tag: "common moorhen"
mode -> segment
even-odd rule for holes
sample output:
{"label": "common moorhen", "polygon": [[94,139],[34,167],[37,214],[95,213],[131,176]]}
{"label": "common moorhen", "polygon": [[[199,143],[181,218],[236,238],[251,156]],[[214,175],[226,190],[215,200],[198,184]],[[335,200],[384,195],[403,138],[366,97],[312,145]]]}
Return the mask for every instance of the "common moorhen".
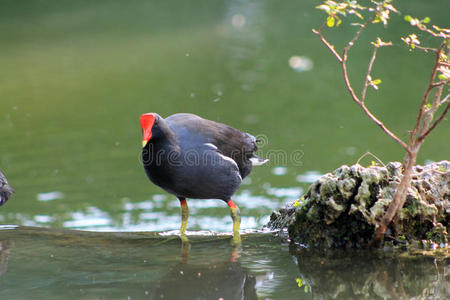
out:
{"label": "common moorhen", "polygon": [[182,223],[180,233],[183,240],[187,240],[185,234],[189,212],[185,198],[206,199],[220,199],[226,202],[230,209],[233,222],[233,231],[235,238],[239,238],[240,218],[239,209],[231,198],[239,187],[243,178],[250,174],[253,165],[258,165],[268,162],[254,154],[257,150],[257,141],[255,137],[224,124],[205,119],[193,114],[183,113],[171,115],[165,119],[155,113],[146,113],[139,118],[143,132],[143,145],[142,156],[144,168],[149,179],[155,184],[178,198],[181,206]]}
{"label": "common moorhen", "polygon": [[7,180],[4,174],[0,171],[0,206],[4,204],[10,197],[14,192],[14,189],[10,186],[9,185]]}

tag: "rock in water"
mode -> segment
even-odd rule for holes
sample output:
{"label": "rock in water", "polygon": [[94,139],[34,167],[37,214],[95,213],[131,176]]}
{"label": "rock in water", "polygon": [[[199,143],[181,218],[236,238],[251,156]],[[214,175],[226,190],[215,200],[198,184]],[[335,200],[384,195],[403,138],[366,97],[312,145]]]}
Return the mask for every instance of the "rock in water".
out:
{"label": "rock in water", "polygon": [[[398,162],[392,162],[384,167],[377,166],[363,167],[358,164],[351,166],[342,166],[333,172],[326,174],[310,186],[299,207],[288,206],[272,214],[269,227],[282,229],[287,227],[290,239],[309,246],[333,248],[348,247],[364,247],[368,245],[372,238],[376,224],[383,216],[391,201],[402,176],[402,164]],[[447,244],[450,221],[450,161],[442,161],[423,166],[415,166],[412,178],[411,186],[407,194],[407,198],[398,220],[396,227],[391,226],[385,234],[397,241],[428,240],[441,244]]]}
{"label": "rock in water", "polygon": [[10,197],[14,192],[14,189],[10,186],[9,185],[7,180],[4,174],[0,171],[0,206],[4,204]]}

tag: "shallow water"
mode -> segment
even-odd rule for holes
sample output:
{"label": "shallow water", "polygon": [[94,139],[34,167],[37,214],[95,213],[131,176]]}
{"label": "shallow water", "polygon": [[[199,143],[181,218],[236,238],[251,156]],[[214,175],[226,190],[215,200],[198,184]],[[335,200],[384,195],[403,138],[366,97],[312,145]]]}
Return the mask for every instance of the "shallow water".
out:
{"label": "shallow water", "polygon": [[[17,1],[2,1],[0,12],[0,99],[0,168],[17,191],[13,199],[0,209],[0,223],[102,231],[161,231],[177,229],[179,224],[179,208],[175,199],[148,182],[140,163],[141,134],[138,119],[142,112],[155,111],[165,116],[178,112],[190,112],[228,124],[256,135],[263,140],[259,155],[271,159],[269,163],[254,170],[233,199],[241,208],[244,229],[263,227],[272,210],[297,199],[317,176],[345,164],[353,164],[368,150],[385,162],[403,158],[401,149],[365,118],[346,95],[336,62],[310,31],[324,18],[314,7],[316,3],[305,1],[216,0],[169,1],[34,1],[24,4]],[[386,40],[393,39],[396,45],[382,51],[375,69],[377,76],[384,80],[378,95],[369,90],[367,103],[403,138],[414,120],[416,105],[409,104],[423,94],[429,60],[425,56],[404,50],[397,36],[411,29],[400,17],[393,20],[394,26],[380,31]],[[229,231],[231,223],[226,205],[219,201],[191,201],[190,230]],[[430,137],[422,149],[418,162],[447,159],[450,151],[448,122],[444,122]],[[448,24],[449,1],[439,0],[430,5],[420,1],[398,2],[399,8],[411,14],[426,15],[442,27]],[[366,47],[353,48],[353,72],[366,65]],[[333,33],[333,41],[350,33],[342,26]],[[371,30],[361,37],[362,45],[374,39],[377,35]],[[370,164],[373,158],[362,159],[362,164]]]}
{"label": "shallow water", "polygon": [[306,251],[291,249],[271,233],[254,232],[242,235],[242,244],[237,247],[232,245],[230,236],[205,234],[201,236],[190,236],[190,245],[183,247],[179,238],[174,236],[163,236],[153,233],[98,233],[25,227],[7,229],[3,227],[1,231],[0,250],[0,299],[61,299],[62,295],[67,299],[357,299],[365,298],[372,299],[446,299],[450,296],[449,275],[449,260],[424,257],[398,257],[385,252],[339,252],[326,256]]}
{"label": "shallow water", "polygon": [[[147,297],[161,286],[162,294],[170,292],[171,275],[181,264],[179,239],[173,237],[180,224],[179,201],[149,183],[140,163],[141,134],[138,119],[141,113],[153,111],[165,116],[178,112],[190,112],[246,130],[264,140],[258,155],[271,159],[268,164],[254,169],[233,199],[241,208],[243,230],[257,230],[267,223],[271,211],[297,199],[318,176],[342,165],[354,163],[368,150],[385,162],[403,158],[401,149],[365,118],[346,95],[336,62],[310,31],[323,20],[323,14],[313,8],[319,1],[225,0],[107,1],[31,0],[26,2],[5,0],[0,3],[0,166],[17,192],[12,199],[0,208],[0,223],[34,227],[0,231],[2,267],[8,265],[0,280],[0,299],[32,299],[34,294],[50,298],[63,294],[76,299]],[[188,200],[191,213],[187,230],[194,236],[201,230],[208,235],[193,239],[188,261],[192,272],[217,264],[222,270],[234,269],[251,283],[258,296],[279,299],[327,297],[344,288],[348,294],[361,268],[342,259],[331,261],[332,269],[322,269],[320,262],[305,266],[270,234],[246,234],[238,259],[230,267],[229,259],[233,252],[228,233],[232,226],[227,206],[220,200]],[[392,39],[396,45],[382,51],[374,71],[383,81],[378,97],[372,90],[368,95],[369,106],[400,136],[405,138],[414,121],[418,101],[423,93],[431,58],[404,49],[397,37],[411,30],[400,16],[381,34],[386,40]],[[450,3],[445,0],[428,2],[417,0],[398,3],[398,9],[420,17],[429,16],[437,24],[447,28]],[[447,159],[450,151],[448,122],[443,122],[424,144],[418,163]],[[396,272],[408,272],[409,263],[370,259],[367,278],[385,275],[400,282]],[[442,281],[426,258],[417,263],[426,273],[414,268],[420,282],[408,284],[416,291],[405,295],[419,295],[425,286]],[[368,58],[365,46],[355,46],[351,72],[365,70]],[[347,26],[333,32],[333,43],[351,32]],[[364,45],[377,37],[377,33],[370,31],[360,37]],[[326,275],[340,270],[346,274],[340,279],[327,280]],[[108,233],[59,232],[64,229],[116,232]],[[228,276],[226,271],[219,271],[217,279]],[[370,165],[372,158],[365,158],[361,164]],[[376,286],[392,290],[378,280]],[[213,285],[207,281],[193,286]],[[309,268],[320,273],[307,274]],[[165,232],[162,237],[150,232]]]}

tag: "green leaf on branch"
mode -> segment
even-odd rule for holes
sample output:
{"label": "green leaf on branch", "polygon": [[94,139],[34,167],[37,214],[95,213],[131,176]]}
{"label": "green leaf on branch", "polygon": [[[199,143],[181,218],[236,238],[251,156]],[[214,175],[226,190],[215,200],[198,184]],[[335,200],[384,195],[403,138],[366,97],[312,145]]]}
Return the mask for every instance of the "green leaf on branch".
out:
{"label": "green leaf on branch", "polygon": [[372,78],[369,74],[367,78],[367,83],[371,86],[376,90],[380,89],[379,88],[378,85],[381,84],[382,80],[380,79],[376,79],[372,80]]}
{"label": "green leaf on branch", "polygon": [[426,24],[430,22],[431,19],[429,17],[425,17],[422,21],[421,19],[421,22]]}
{"label": "green leaf on branch", "polygon": [[323,11],[328,14],[326,23],[328,27],[333,27],[337,26],[342,23],[341,17],[350,14],[354,15],[360,19],[364,19],[363,14],[362,16],[361,11],[365,10],[366,8],[358,4],[357,1],[349,0],[344,1],[340,2],[328,0],[323,2],[323,4],[316,6],[316,8]]}
{"label": "green leaf on branch", "polygon": [[376,85],[381,84],[382,80],[380,79],[376,79],[372,81],[372,84]]}
{"label": "green leaf on branch", "polygon": [[330,27],[334,27],[335,25],[335,18],[331,16],[328,16],[327,19],[327,26]]}

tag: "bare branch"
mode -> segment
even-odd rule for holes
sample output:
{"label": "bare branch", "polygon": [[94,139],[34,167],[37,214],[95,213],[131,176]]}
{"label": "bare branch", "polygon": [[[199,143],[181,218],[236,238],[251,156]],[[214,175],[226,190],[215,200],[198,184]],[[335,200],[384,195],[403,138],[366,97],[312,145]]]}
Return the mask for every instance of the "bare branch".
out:
{"label": "bare branch", "polygon": [[364,103],[366,94],[367,88],[370,82],[370,78],[372,70],[373,65],[376,58],[376,56],[378,48],[377,46],[374,46],[373,52],[368,66],[368,70],[366,74],[364,85],[361,94],[361,102]]}
{"label": "bare branch", "polygon": [[449,83],[450,81],[449,79],[445,79],[447,80],[441,80],[443,81],[436,82],[432,84],[432,87],[437,87],[445,85]]}
{"label": "bare branch", "polygon": [[448,101],[450,97],[450,94],[448,94],[440,101],[440,105],[441,105]]}
{"label": "bare branch", "polygon": [[384,125],[382,121],[375,117],[365,105],[364,103],[360,101],[357,96],[352,87],[349,79],[347,70],[346,63],[344,60],[341,64],[343,72],[344,79],[347,89],[355,102],[361,107],[366,115],[376,124],[388,135],[395,141],[401,145],[406,151],[409,151],[408,145],[399,138]]}
{"label": "bare branch", "polygon": [[416,48],[425,52],[431,52],[438,53],[439,50],[435,48],[424,47],[417,45],[414,44],[414,48]]}
{"label": "bare branch", "polygon": [[435,113],[439,106],[440,101],[443,89],[443,86],[439,86],[436,90],[436,91],[433,102],[431,106],[432,107],[427,107],[427,109],[424,113],[424,118],[422,126],[419,131],[419,136],[423,136],[423,135],[428,129]]}
{"label": "bare branch", "polygon": [[320,39],[329,49],[336,57],[341,64],[343,60],[341,57],[334,48],[334,46],[329,43],[323,36],[320,29],[318,32],[318,30],[312,29],[312,32],[317,35],[318,35]]}
{"label": "bare branch", "polygon": [[438,52],[436,54],[435,62],[430,78],[428,87],[425,93],[421,104],[419,110],[417,117],[416,123],[412,132],[411,133],[410,140],[409,144],[412,145],[413,144],[420,126],[420,124],[422,121],[425,106],[428,100],[429,95],[432,89],[433,89],[433,85],[436,75],[439,64],[441,54],[443,50],[446,43],[444,41],[439,48]]}
{"label": "bare branch", "polygon": [[347,60],[347,52],[358,38],[365,26],[370,21],[368,20],[357,32],[351,41],[346,46],[343,51],[343,56],[341,56],[322,34],[322,30],[324,27],[325,23],[321,26],[319,30],[314,29],[312,30],[328,48],[338,60],[340,63],[342,68],[344,80],[347,88],[352,98],[363,110],[366,115],[376,124],[388,135],[395,141],[401,145],[405,150],[409,152],[409,149],[407,144],[399,138],[384,125],[383,122],[376,118],[358,97],[353,89],[349,79],[346,62]]}
{"label": "bare branch", "polygon": [[410,151],[408,145],[403,141],[399,138],[384,125],[380,120],[376,118],[364,104],[365,103],[361,103],[360,105],[363,110],[370,119],[375,123],[388,135],[395,141],[402,146],[405,150],[409,152]]}
{"label": "bare branch", "polygon": [[353,40],[350,40],[344,49],[345,52],[348,52],[350,49],[355,43],[358,39],[363,30],[367,27],[367,25],[375,18],[371,17],[367,19],[365,23],[361,25],[359,30],[356,33],[352,39]]}
{"label": "bare branch", "polygon": [[423,141],[430,132],[444,119],[450,108],[450,102],[449,102],[439,118],[435,120],[428,130],[422,135],[418,138],[419,141]]}
{"label": "bare branch", "polygon": [[421,30],[430,34],[435,37],[442,38],[444,37],[448,38],[448,35],[444,34],[444,36],[440,33],[435,32],[428,28],[427,27],[423,28],[417,27]]}

